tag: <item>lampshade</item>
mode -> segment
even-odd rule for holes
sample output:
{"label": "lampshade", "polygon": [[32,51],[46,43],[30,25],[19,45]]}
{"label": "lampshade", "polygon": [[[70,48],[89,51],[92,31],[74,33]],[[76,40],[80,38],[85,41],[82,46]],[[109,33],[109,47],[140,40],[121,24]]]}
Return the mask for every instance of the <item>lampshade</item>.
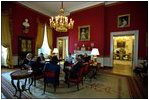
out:
{"label": "lampshade", "polygon": [[99,55],[99,52],[97,48],[93,48],[91,52],[91,55]]}
{"label": "lampshade", "polygon": [[58,52],[58,48],[54,48],[53,53],[57,54]]}

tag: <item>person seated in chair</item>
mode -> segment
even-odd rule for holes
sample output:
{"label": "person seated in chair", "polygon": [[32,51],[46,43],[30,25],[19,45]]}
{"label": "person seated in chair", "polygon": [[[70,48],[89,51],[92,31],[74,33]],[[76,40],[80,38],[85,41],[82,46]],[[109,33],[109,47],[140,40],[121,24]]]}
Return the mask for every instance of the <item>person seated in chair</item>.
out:
{"label": "person seated in chair", "polygon": [[23,62],[22,67],[22,69],[30,69],[30,67],[29,63],[32,59],[33,57],[32,53],[28,53],[26,56],[26,57]]}
{"label": "person seated in chair", "polygon": [[64,66],[64,70],[65,68],[65,67],[71,65],[72,64],[73,56],[72,58],[71,53],[69,53],[69,56],[65,59]]}
{"label": "person seated in chair", "polygon": [[38,58],[37,56],[36,65],[38,68],[39,69],[42,71],[45,64],[45,59],[43,53],[40,53],[40,56]]}
{"label": "person seated in chair", "polygon": [[42,71],[44,67],[45,63],[43,53],[42,54],[41,52],[39,57],[34,57],[29,63],[29,64],[31,67],[34,73],[38,74],[42,74]]}
{"label": "person seated in chair", "polygon": [[84,61],[84,63],[88,63],[90,60],[90,58],[87,54],[86,52],[83,57]]}
{"label": "person seated in chair", "polygon": [[71,69],[64,69],[65,75],[65,82],[67,82],[68,78],[68,77],[73,78],[79,77],[77,75],[77,73],[80,69],[82,66],[82,61],[80,57],[77,57],[76,60],[76,62],[72,65]]}
{"label": "person seated in chair", "polygon": [[38,58],[40,59],[41,63],[45,63],[45,61],[44,54],[42,53],[40,53],[40,56]]}
{"label": "person seated in chair", "polygon": [[55,64],[57,65],[58,63],[58,58],[56,54],[52,54],[53,56],[52,55],[50,63]]}

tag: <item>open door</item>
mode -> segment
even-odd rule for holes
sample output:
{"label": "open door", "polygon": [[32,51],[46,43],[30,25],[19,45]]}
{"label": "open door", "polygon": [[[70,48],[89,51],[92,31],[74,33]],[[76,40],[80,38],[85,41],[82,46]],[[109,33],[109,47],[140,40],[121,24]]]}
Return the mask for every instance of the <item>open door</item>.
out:
{"label": "open door", "polygon": [[57,47],[59,51],[59,56],[58,54],[59,59],[63,59],[67,57],[65,56],[68,56],[68,37],[58,37],[57,40]]}

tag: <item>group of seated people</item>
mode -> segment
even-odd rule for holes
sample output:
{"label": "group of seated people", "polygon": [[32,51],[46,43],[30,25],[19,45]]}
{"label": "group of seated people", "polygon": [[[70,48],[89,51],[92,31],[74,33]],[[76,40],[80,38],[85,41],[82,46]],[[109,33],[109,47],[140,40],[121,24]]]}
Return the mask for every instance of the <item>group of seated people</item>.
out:
{"label": "group of seated people", "polygon": [[68,77],[73,78],[79,77],[77,75],[77,73],[83,65],[84,64],[88,63],[90,61],[90,57],[85,53],[84,55],[76,55],[76,57],[74,63],[72,63],[73,61],[73,56],[72,58],[71,53],[69,53],[69,55],[66,59],[64,63],[64,67],[63,71],[65,72],[65,80],[66,84],[67,82]]}
{"label": "group of seated people", "polygon": [[[77,73],[79,71],[83,64],[84,64],[90,61],[90,57],[86,54],[82,55],[77,55],[75,59],[72,56],[70,52],[69,55],[66,59],[65,59],[63,71],[65,72],[65,82],[67,82],[68,76],[72,78],[76,78],[77,76],[76,72]],[[36,57],[32,57],[34,56],[30,53],[29,52],[26,56],[26,58],[23,63],[23,69],[31,69],[36,72],[36,73],[41,74],[44,72],[45,60],[43,53],[40,53],[40,56]],[[54,64],[60,67],[58,64],[58,59],[56,55],[53,55],[50,60],[50,63]]]}
{"label": "group of seated people", "polygon": [[[37,57],[34,56],[30,53],[29,52],[26,56],[26,57],[23,62],[22,69],[29,69],[30,70],[31,69],[36,72],[40,74],[41,73],[43,72],[44,67],[45,63],[45,59],[43,53],[39,53],[41,54]],[[51,58],[50,63],[57,65],[58,61],[58,60],[57,56],[53,55]]]}

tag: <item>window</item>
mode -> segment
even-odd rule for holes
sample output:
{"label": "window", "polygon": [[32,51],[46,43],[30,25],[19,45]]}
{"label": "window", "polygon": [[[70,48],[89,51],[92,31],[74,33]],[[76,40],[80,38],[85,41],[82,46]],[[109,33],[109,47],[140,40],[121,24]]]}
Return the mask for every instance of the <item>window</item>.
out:
{"label": "window", "polygon": [[45,24],[44,37],[42,46],[39,50],[38,48],[38,55],[41,53],[43,53],[45,58],[49,58],[48,57],[51,53],[51,49],[49,47],[47,37],[47,33],[46,26]]}
{"label": "window", "polygon": [[1,55],[1,62],[2,60],[1,64],[4,66],[7,66],[7,62],[6,62],[8,51],[6,47],[5,49],[5,47],[1,45],[2,50]]}

